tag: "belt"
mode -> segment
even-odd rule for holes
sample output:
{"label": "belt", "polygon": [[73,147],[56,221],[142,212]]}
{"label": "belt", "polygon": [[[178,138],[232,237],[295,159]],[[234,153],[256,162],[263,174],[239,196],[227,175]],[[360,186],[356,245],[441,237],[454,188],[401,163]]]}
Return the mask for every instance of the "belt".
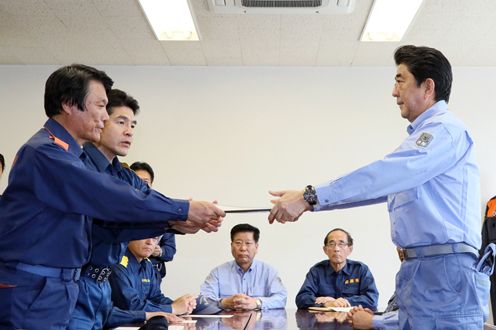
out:
{"label": "belt", "polygon": [[39,265],[33,265],[19,262],[15,265],[15,269],[34,274],[41,276],[48,277],[59,278],[66,281],[70,281],[72,280],[77,281],[80,276],[80,268],[58,268]]}
{"label": "belt", "polygon": [[471,253],[478,257],[479,255],[478,250],[471,246],[465,243],[455,243],[451,244],[444,244],[425,246],[410,248],[402,249],[405,260],[409,259],[427,257],[442,255],[461,253]]}
{"label": "belt", "polygon": [[86,265],[83,269],[82,275],[89,278],[94,280],[97,282],[105,282],[108,278],[110,275],[112,271],[110,267],[104,266]]}

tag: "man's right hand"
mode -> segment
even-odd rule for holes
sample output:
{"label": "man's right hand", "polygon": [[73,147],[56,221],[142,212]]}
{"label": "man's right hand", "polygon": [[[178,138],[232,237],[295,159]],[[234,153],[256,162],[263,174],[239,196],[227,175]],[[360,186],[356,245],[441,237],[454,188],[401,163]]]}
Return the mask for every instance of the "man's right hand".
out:
{"label": "man's right hand", "polygon": [[306,202],[303,196],[305,190],[287,190],[283,191],[268,191],[271,195],[280,198],[271,200],[271,203],[275,205],[272,208],[268,217],[269,223],[272,224],[275,220],[281,223],[297,221],[302,214],[307,211],[313,210],[313,207]]}
{"label": "man's right hand", "polygon": [[354,329],[371,329],[373,326],[373,312],[369,309],[365,308],[365,310],[362,306],[358,306],[348,313],[348,315],[350,318]]}
{"label": "man's right hand", "polygon": [[200,229],[208,233],[213,232],[217,232],[222,223],[225,212],[216,206],[215,205],[216,202],[212,203],[201,201],[196,201],[189,199],[190,203],[188,217],[187,221],[170,221],[168,222],[171,228],[185,234],[192,234],[197,233]]}
{"label": "man's right hand", "polygon": [[321,297],[317,297],[315,301],[315,304],[326,304],[328,302],[334,301],[335,299],[336,298],[325,296],[319,296]]}
{"label": "man's right hand", "polygon": [[191,294],[187,294],[180,297],[173,301],[172,306],[172,310],[173,314],[179,315],[186,314],[190,314],[196,307],[196,296],[195,296]]}
{"label": "man's right hand", "polygon": [[225,216],[225,212],[219,208],[213,203],[208,202],[204,201],[199,201],[191,200],[189,207],[188,220],[199,227],[201,229],[212,231],[217,231],[217,228],[220,227],[222,221]]}
{"label": "man's right hand", "polygon": [[351,305],[347,299],[341,297],[325,303],[326,308],[327,307],[351,307]]}

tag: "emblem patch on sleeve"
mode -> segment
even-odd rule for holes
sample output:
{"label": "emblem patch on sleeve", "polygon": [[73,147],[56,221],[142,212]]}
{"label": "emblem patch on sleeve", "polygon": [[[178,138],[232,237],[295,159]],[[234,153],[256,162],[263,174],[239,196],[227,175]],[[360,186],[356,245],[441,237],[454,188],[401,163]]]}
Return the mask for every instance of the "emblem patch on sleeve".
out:
{"label": "emblem patch on sleeve", "polygon": [[417,146],[422,147],[427,147],[433,139],[433,137],[431,134],[427,133],[422,133],[420,137],[417,139],[416,144]]}

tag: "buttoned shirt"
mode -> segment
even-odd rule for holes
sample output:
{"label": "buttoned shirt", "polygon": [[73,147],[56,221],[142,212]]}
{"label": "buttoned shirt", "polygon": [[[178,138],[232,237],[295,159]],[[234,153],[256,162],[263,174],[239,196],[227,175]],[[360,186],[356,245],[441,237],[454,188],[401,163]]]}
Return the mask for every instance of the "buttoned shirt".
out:
{"label": "buttoned shirt", "polygon": [[464,242],[478,249],[482,245],[479,231],[481,218],[480,207],[480,181],[478,168],[474,158],[472,137],[465,125],[450,112],[445,101],[439,101],[416,118],[407,128],[409,136],[397,149],[380,160],[358,169],[342,177],[317,187],[318,204],[314,209],[318,211],[322,210],[353,207],[387,201],[391,224],[392,239],[398,247],[411,247],[449,243]]}
{"label": "buttoned shirt", "polygon": [[[88,325],[92,321],[94,327],[113,326],[129,323],[143,322],[145,318],[145,311],[136,311],[122,310],[112,305],[110,285],[106,282],[102,283],[95,282],[92,278],[82,276],[79,283],[80,289],[76,309],[77,319],[80,320],[85,317]],[[149,228],[134,228],[130,229],[125,227],[126,223],[121,223],[119,228],[107,228],[108,223],[96,220],[92,226],[92,238],[90,259],[88,264],[94,268],[110,267],[120,261],[126,250],[128,240],[142,239],[161,235],[165,229],[153,227]],[[110,162],[98,148],[91,143],[86,143],[83,147],[85,157],[81,157],[87,168],[116,177],[146,194],[151,189],[133,171],[122,166],[117,156]],[[83,275],[87,271],[83,270]]]}
{"label": "buttoned shirt", "polygon": [[361,305],[374,311],[377,309],[378,293],[374,279],[368,267],[364,264],[360,262],[348,259],[345,266],[341,270],[337,272],[333,269],[328,259],[316,264],[310,269],[302,286],[296,297],[296,305],[300,308],[306,308],[314,305],[317,297],[345,298],[353,306]]}
{"label": "buttoned shirt", "polygon": [[109,279],[112,290],[112,300],[115,305],[121,309],[136,310],[142,310],[148,312],[161,311],[171,313],[173,300],[162,294],[158,280],[153,266],[150,260],[146,258],[139,262],[128,248],[120,263],[112,267],[113,271]]}
{"label": "buttoned shirt", "polygon": [[284,308],[286,304],[287,292],[275,268],[261,261],[255,259],[250,267],[246,272],[233,260],[225,263],[213,269],[207,277],[200,289],[200,294],[215,301],[219,301],[224,298],[237,294],[244,294],[254,298],[260,299],[262,303],[262,309],[267,309]]}
{"label": "buttoned shirt", "polygon": [[[93,235],[91,254],[89,264],[107,267],[119,263],[127,248],[127,242],[130,240],[135,240],[158,236],[164,233],[166,226],[162,226],[162,228],[127,228],[125,227],[126,223],[122,223],[120,228],[107,228],[105,223],[98,221],[92,226],[92,237]],[[105,173],[120,179],[147,195],[151,190],[146,183],[131,170],[122,166],[118,158],[115,156],[111,163],[96,146],[91,143],[84,144],[83,150],[86,156],[83,160],[87,168],[101,173]]]}
{"label": "buttoned shirt", "polygon": [[91,236],[91,217],[113,221],[152,221],[183,220],[187,218],[189,207],[189,201],[172,200],[152,190],[147,194],[137,190],[119,179],[87,169],[80,158],[82,152],[81,148],[65,128],[50,118],[43,128],[34,135],[18,152],[9,176],[9,183],[2,197],[0,208],[0,260],[6,263],[16,262],[62,268],[79,268],[88,261]]}

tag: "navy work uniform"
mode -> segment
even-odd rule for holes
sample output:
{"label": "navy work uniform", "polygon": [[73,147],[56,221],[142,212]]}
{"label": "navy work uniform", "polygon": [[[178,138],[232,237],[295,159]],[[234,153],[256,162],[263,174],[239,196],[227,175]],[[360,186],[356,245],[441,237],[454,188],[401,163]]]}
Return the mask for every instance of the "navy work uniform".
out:
{"label": "navy work uniform", "polygon": [[381,160],[371,163],[329,183],[316,188],[318,200],[315,210],[346,208],[383,202],[387,202],[391,223],[392,238],[394,243],[405,250],[406,261],[402,264],[396,279],[396,290],[400,312],[399,317],[401,329],[481,329],[487,312],[487,305],[489,289],[489,279],[487,275],[477,271],[474,266],[481,243],[480,226],[480,183],[479,172],[473,154],[473,140],[465,125],[450,112],[445,101],[439,101],[420,115],[407,127],[409,137],[393,152]]}
{"label": "navy work uniform", "polygon": [[145,257],[140,263],[128,248],[119,264],[113,266],[113,272],[109,279],[112,289],[112,299],[114,304],[122,309],[143,310],[149,312],[161,311],[171,313],[173,300],[163,295],[160,289],[160,285],[153,266],[150,260]]}
{"label": "navy work uniform", "polygon": [[320,262],[311,267],[300,290],[295,299],[296,304],[298,308],[307,308],[315,305],[316,298],[321,296],[332,297],[336,299],[341,297],[346,299],[352,307],[360,305],[373,311],[377,310],[377,306],[379,294],[372,274],[367,266],[360,262],[348,259],[345,266],[340,271],[336,272],[332,267],[328,259]]}
{"label": "navy work uniform", "polygon": [[[78,300],[69,325],[68,329],[94,330],[101,329],[105,326],[113,327],[124,324],[141,323],[146,319],[144,311],[136,311],[122,310],[112,305],[111,296],[111,290],[108,280],[111,270],[111,266],[119,262],[127,249],[127,242],[131,240],[142,239],[161,235],[165,230],[161,228],[141,229],[136,228],[130,229],[107,228],[99,221],[94,221],[92,228],[92,240],[90,261],[82,269],[79,283],[79,291]],[[146,194],[150,189],[132,170],[123,167],[116,156],[110,164],[104,155],[91,143],[86,143],[83,148],[86,156],[83,161],[89,169],[114,176],[131,185]]]}
{"label": "navy work uniform", "polygon": [[145,194],[116,178],[87,169],[80,158],[82,152],[81,148],[68,132],[54,120],[50,119],[18,152],[9,177],[9,183],[2,197],[0,208],[0,326],[10,328],[39,329],[66,329],[78,295],[77,282],[82,264],[88,263],[91,237],[91,217],[113,221],[161,221],[186,219],[190,202],[170,199],[152,190]]}

